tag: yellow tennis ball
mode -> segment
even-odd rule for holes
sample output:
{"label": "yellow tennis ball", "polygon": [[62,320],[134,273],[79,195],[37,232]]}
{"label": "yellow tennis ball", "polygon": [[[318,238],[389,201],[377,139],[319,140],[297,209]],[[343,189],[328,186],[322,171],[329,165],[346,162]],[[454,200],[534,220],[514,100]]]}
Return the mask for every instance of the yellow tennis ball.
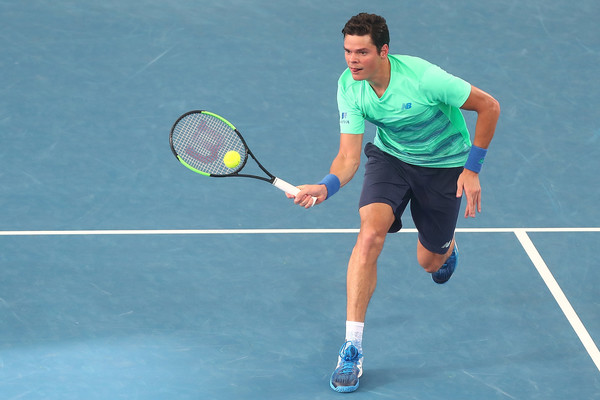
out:
{"label": "yellow tennis ball", "polygon": [[241,158],[240,154],[236,151],[228,151],[225,155],[223,159],[224,163],[228,168],[232,169],[238,166],[241,160]]}

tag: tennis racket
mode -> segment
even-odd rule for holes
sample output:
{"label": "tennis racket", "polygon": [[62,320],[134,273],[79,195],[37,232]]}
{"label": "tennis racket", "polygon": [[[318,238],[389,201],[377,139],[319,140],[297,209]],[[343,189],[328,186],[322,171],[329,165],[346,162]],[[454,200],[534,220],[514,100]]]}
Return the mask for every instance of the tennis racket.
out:
{"label": "tennis racket", "polygon": [[[252,178],[268,182],[283,191],[292,195],[296,195],[301,191],[297,187],[273,175],[261,164],[250,150],[240,132],[226,119],[214,113],[207,111],[198,110],[185,113],[176,120],[170,132],[170,145],[173,153],[180,163],[191,170],[204,176],[217,177],[241,177]],[[252,157],[258,166],[267,176],[262,176],[240,173],[248,161],[248,156]],[[229,151],[234,151],[240,154],[240,163],[232,168],[225,165],[224,158]],[[316,200],[313,196],[313,206]]]}

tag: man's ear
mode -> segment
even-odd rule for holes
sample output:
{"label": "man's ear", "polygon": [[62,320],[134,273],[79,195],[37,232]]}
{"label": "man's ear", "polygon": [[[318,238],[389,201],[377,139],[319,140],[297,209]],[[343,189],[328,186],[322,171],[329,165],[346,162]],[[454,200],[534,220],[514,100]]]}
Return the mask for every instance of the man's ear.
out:
{"label": "man's ear", "polygon": [[387,57],[387,56],[389,53],[389,46],[386,44],[384,44],[381,49],[380,54],[380,55],[382,58]]}

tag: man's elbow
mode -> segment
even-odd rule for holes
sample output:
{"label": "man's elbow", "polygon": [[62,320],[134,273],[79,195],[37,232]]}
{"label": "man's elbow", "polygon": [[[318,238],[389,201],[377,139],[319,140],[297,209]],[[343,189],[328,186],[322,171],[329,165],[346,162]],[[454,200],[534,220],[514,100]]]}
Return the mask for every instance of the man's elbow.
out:
{"label": "man's elbow", "polygon": [[495,98],[490,96],[491,97],[490,104],[490,112],[494,114],[497,117],[499,117],[501,110],[500,103]]}

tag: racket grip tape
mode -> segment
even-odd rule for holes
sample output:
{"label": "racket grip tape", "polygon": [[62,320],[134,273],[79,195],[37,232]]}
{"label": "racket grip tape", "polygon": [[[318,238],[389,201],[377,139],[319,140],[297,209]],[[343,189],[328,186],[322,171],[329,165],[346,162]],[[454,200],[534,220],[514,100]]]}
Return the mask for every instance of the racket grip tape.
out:
{"label": "racket grip tape", "polygon": [[[273,182],[272,184],[276,187],[283,191],[292,195],[295,196],[300,192],[300,189],[293,185],[281,179],[276,177]],[[313,202],[312,207],[316,202],[317,198],[312,196]]]}

